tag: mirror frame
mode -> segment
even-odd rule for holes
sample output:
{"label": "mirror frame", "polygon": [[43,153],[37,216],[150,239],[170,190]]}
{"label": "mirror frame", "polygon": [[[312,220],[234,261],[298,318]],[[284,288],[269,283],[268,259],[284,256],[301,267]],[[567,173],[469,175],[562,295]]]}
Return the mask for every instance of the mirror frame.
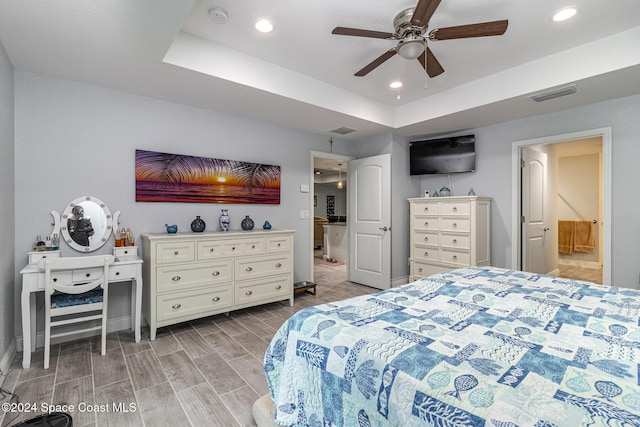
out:
{"label": "mirror frame", "polygon": [[[109,209],[104,202],[97,198],[92,196],[85,196],[75,199],[69,203],[63,212],[60,223],[60,233],[64,241],[72,248],[81,252],[92,252],[102,247],[109,239],[111,235],[113,227],[113,217]],[[104,213],[106,217],[106,230],[101,239],[88,246],[81,245],[72,239],[67,226],[67,221],[72,211],[73,207],[84,202],[92,202],[98,205]]]}

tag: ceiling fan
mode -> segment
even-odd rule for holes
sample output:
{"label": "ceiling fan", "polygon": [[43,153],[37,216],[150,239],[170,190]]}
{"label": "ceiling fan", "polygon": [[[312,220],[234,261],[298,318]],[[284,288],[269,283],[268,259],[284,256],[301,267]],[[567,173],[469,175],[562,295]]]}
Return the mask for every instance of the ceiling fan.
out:
{"label": "ceiling fan", "polygon": [[335,27],[331,34],[394,40],[398,40],[397,45],[384,53],[357,72],[355,76],[363,77],[392,57],[397,54],[406,59],[417,59],[431,78],[438,76],[444,72],[443,68],[427,45],[427,41],[436,41],[454,39],[500,35],[504,34],[508,25],[508,20],[503,20],[456,26],[433,29],[426,35],[429,21],[442,0],[419,0],[415,8],[408,8],[398,13],[394,19],[394,33],[343,27]]}

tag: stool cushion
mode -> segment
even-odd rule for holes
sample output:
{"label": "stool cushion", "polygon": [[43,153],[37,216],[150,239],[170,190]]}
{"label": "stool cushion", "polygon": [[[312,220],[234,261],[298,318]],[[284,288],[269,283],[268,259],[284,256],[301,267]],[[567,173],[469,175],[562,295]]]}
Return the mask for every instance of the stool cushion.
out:
{"label": "stool cushion", "polygon": [[93,290],[80,294],[76,294],[54,293],[51,297],[51,308],[58,308],[79,305],[85,304],[98,303],[103,301],[103,296],[102,289],[93,289]]}

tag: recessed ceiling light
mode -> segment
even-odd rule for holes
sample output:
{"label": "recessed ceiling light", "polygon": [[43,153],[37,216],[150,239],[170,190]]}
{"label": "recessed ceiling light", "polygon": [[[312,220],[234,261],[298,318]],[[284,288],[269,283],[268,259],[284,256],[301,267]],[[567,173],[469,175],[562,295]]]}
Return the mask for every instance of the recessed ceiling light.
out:
{"label": "recessed ceiling light", "polygon": [[399,88],[403,86],[403,83],[400,81],[393,81],[389,86],[390,88],[395,89]]}
{"label": "recessed ceiling light", "polygon": [[265,19],[260,19],[262,20],[257,21],[255,25],[255,28],[259,31],[264,33],[268,33],[273,31],[273,25],[269,20]]}
{"label": "recessed ceiling light", "polygon": [[567,7],[560,10],[553,15],[553,21],[558,22],[564,21],[569,19],[573,17],[577,12],[577,9],[574,7]]}

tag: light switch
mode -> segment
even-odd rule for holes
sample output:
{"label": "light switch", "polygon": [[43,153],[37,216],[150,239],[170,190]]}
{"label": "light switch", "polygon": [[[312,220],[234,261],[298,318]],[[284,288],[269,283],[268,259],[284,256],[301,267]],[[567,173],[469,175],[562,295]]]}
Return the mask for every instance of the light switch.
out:
{"label": "light switch", "polygon": [[300,219],[309,219],[309,210],[300,210]]}
{"label": "light switch", "polygon": [[300,192],[303,193],[307,193],[311,190],[310,189],[309,185],[302,184],[301,186],[300,184]]}

